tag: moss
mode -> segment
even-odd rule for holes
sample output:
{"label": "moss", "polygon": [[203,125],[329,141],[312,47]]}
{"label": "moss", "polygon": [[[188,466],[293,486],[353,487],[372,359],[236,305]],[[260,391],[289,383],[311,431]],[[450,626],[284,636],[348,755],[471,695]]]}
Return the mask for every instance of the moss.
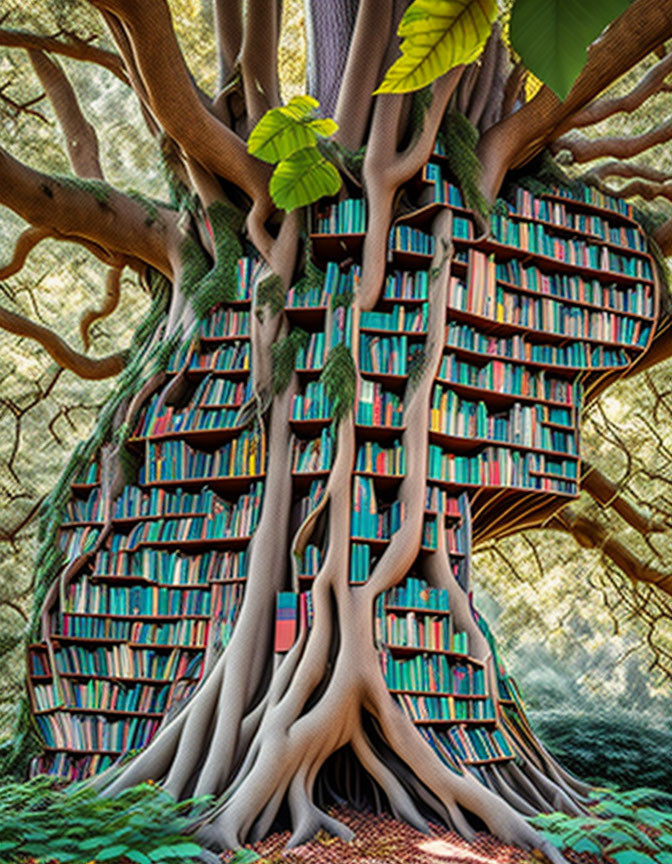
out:
{"label": "moss", "polygon": [[354,298],[354,293],[351,291],[344,291],[332,294],[331,301],[331,307],[333,311],[339,307],[350,307]]}
{"label": "moss", "polygon": [[196,315],[200,319],[204,318],[215,304],[233,301],[236,297],[238,260],[242,254],[242,249],[237,232],[239,224],[239,210],[222,202],[215,202],[206,210],[207,226],[212,233],[215,257],[213,266],[196,240],[191,235],[182,255],[183,270],[182,289],[187,296],[191,297],[192,306]]}
{"label": "moss", "polygon": [[58,175],[53,178],[56,183],[62,187],[77,189],[85,192],[91,195],[101,207],[106,207],[109,203],[110,196],[113,190],[111,186],[105,182],[100,180],[88,179],[63,175]]}
{"label": "moss", "polygon": [[433,96],[431,84],[411,93],[410,124],[412,131],[412,142],[416,140],[421,133],[424,126],[425,117],[432,103]]}
{"label": "moss", "polygon": [[336,424],[346,416],[353,409],[356,391],[356,369],[350,349],[343,343],[339,343],[329,353],[320,377],[320,382],[324,384],[326,396],[332,402],[334,423]]}
{"label": "moss", "polygon": [[476,146],[478,142],[478,131],[462,113],[454,111],[446,114],[439,132],[439,138],[443,146],[449,169],[459,185],[467,205],[485,219],[489,216],[490,208],[480,189],[480,181],[482,170],[482,165],[476,153]]}
{"label": "moss", "polygon": [[195,294],[201,281],[210,272],[210,263],[207,256],[202,247],[191,233],[187,233],[182,241],[179,251],[181,267],[181,275],[180,288],[185,296],[189,297]]}
{"label": "moss", "polygon": [[260,282],[257,290],[256,305],[257,313],[260,313],[264,306],[268,306],[273,317],[284,309],[286,297],[282,279],[276,274],[271,274]]}
{"label": "moss", "polygon": [[[125,192],[126,196],[134,201],[138,204],[145,210],[146,214],[145,224],[149,227],[159,220],[159,211],[158,206],[161,203],[149,198],[138,191],[133,189],[130,189]],[[166,206],[162,204],[160,206]]]}
{"label": "moss", "polygon": [[307,346],[309,337],[307,333],[300,328],[295,328],[283,339],[278,341],[271,346],[273,389],[276,394],[286,390],[295,368],[296,356],[299,350]]}

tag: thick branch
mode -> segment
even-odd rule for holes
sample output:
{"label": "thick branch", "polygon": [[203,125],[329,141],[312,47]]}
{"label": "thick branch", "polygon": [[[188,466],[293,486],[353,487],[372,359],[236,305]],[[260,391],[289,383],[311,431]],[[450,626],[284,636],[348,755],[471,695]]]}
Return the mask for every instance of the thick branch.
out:
{"label": "thick branch", "polygon": [[120,373],[124,366],[124,352],[119,353],[98,359],[88,357],[73,350],[56,334],[48,328],[22,316],[0,307],[0,327],[10,332],[33,339],[39,342],[59,365],[72,371],[79,376],[86,379],[97,380],[112,377]]}
{"label": "thick branch", "polygon": [[[306,3],[307,74],[308,92],[319,101],[324,116],[334,116],[340,86],[344,76],[345,63],[359,5],[358,0],[343,0],[338,3],[326,3],[312,2]],[[356,111],[365,94],[362,90],[355,102],[350,104],[350,111]],[[349,117],[342,118],[349,123]]]}
{"label": "thick branch", "polygon": [[219,82],[221,88],[234,68],[241,48],[243,37],[242,14],[242,0],[215,0],[214,5],[215,31],[219,62]]}
{"label": "thick branch", "polygon": [[624,543],[612,536],[608,529],[585,516],[577,514],[571,507],[566,507],[549,523],[549,527],[555,527],[568,531],[581,546],[588,549],[599,549],[609,558],[632,580],[655,585],[667,594],[672,595],[672,571],[662,572],[648,562],[641,561],[638,555],[628,548]]}
{"label": "thick branch", "polygon": [[280,26],[280,8],[277,0],[246,0],[244,12],[244,22],[241,55],[241,67],[248,118],[248,127],[252,129],[267,110],[280,104],[280,96],[277,57],[277,50]]}
{"label": "thick branch", "polygon": [[268,192],[269,167],[248,154],[244,141],[217,119],[203,103],[192,81],[174,32],[169,9],[165,0],[143,0],[142,4],[131,0],[90,0],[91,5],[115,15],[122,21],[133,48],[136,63],[146,89],[150,108],[165,132],[179,144],[185,152],[205,167],[242,188],[257,204],[260,213],[258,217],[264,221],[273,209]]}
{"label": "thick branch", "polygon": [[138,203],[104,184],[89,189],[43,173],[30,168],[0,149],[0,204],[8,207],[34,227],[48,230],[61,239],[83,243],[107,263],[114,264],[114,258],[126,257],[146,262],[170,278],[169,247],[174,238],[176,220],[170,213],[164,212],[149,225],[147,211]]}
{"label": "thick branch", "polygon": [[100,163],[98,139],[94,127],[87,121],[82,112],[75,92],[66,75],[57,63],[49,58],[45,53],[29,50],[28,54],[34,69],[50,100],[65,136],[68,154],[74,173],[80,177],[89,178],[104,179]]}
{"label": "thick branch", "polygon": [[610,137],[591,139],[576,135],[568,135],[554,140],[551,146],[551,151],[556,154],[563,150],[569,151],[574,162],[583,163],[599,158],[610,157],[621,159],[631,158],[649,149],[658,144],[664,143],[672,138],[672,121],[668,121],[641,135],[626,138],[620,137]]}
{"label": "thick branch", "polygon": [[636,0],[627,9],[588,50],[588,61],[565,101],[561,102],[548,87],[542,87],[537,96],[519,110],[489,129],[479,143],[477,151],[484,168],[482,183],[483,192],[488,200],[493,201],[508,169],[526,163],[549,142],[572,127],[573,117],[578,113],[611,83],[630,69],[663,41],[672,36],[672,8],[655,0]]}
{"label": "thick branch", "polygon": [[95,47],[88,41],[74,37],[70,37],[70,41],[64,42],[55,37],[42,36],[22,31],[8,30],[0,30],[0,47],[17,48],[35,51],[41,51],[68,57],[85,62],[90,62],[108,69],[125,84],[129,83],[121,58],[112,52]]}
{"label": "thick branch", "polygon": [[653,519],[650,515],[644,514],[624,498],[621,489],[611,480],[596,468],[583,460],[582,467],[581,488],[587,491],[600,506],[604,508],[609,507],[616,511],[623,519],[640,533],[644,535],[665,530],[665,525],[658,520]]}
{"label": "thick branch", "polygon": [[606,118],[621,112],[631,113],[639,107],[649,98],[659,92],[669,92],[671,88],[665,82],[666,76],[672,72],[672,53],[670,53],[649,70],[636,87],[623,96],[614,98],[605,98],[596,101],[573,117],[572,124],[574,128],[578,128],[597,123]]}

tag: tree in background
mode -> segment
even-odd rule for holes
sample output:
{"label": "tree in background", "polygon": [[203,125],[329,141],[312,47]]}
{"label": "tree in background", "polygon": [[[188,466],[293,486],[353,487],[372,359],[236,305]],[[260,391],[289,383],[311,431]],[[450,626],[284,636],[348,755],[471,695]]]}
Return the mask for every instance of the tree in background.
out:
{"label": "tree in background", "polygon": [[[280,388],[283,362],[296,349],[283,312],[284,294],[299,278],[311,278],[300,209],[321,194],[364,188],[370,223],[363,247],[361,284],[350,304],[359,312],[375,307],[382,287],[389,226],[402,202],[399,193],[427,162],[439,132],[462,139],[454,170],[482,225],[508,173],[532,165],[546,147],[582,163],[602,156],[631,157],[669,136],[667,125],[631,140],[584,140],[569,133],[621,111],[633,109],[663,89],[672,64],[662,45],[672,34],[672,12],[653,2],[636,1],[591,45],[585,66],[569,90],[567,79],[554,82],[564,100],[544,85],[528,100],[526,66],[511,56],[490,4],[458,4],[467,18],[436,23],[431,16],[442,4],[412,4],[430,16],[429,36],[415,52],[413,16],[405,16],[409,45],[382,89],[426,87],[419,95],[375,91],[399,51],[399,21],[408,3],[314,4],[308,8],[309,89],[324,116],[314,117],[299,100],[287,126],[289,136],[308,135],[302,157],[270,145],[259,121],[281,103],[276,62],[282,4],[215,2],[213,33],[221,69],[215,93],[204,94],[189,74],[166,3],[98,0],[89,4],[100,12],[116,47],[110,52],[66,30],[46,37],[5,29],[0,44],[26,51],[63,129],[75,178],[38,173],[2,151],[0,201],[28,224],[1,275],[4,280],[20,271],[29,253],[48,238],[79,244],[107,266],[105,303],[82,316],[81,331],[86,346],[90,326],[117,308],[124,271],[135,271],[154,300],[149,321],[131,349],[96,358],[75,350],[52,330],[2,306],[0,327],[39,341],[59,365],[91,381],[119,375],[117,394],[104,405],[98,434],[72,465],[76,470],[106,440],[108,498],[123,484],[123,439],[142,404],[166,379],[160,364],[192,333],[193,324],[225,296],[242,237],[252,243],[268,267],[254,317],[251,416],[267,430],[269,455],[264,508],[250,563],[250,585],[233,639],[197,694],[112,787],[163,777],[170,792],[225,795],[203,830],[215,845],[236,845],[251,832],[268,831],[287,796],[298,843],[320,828],[341,829],[311,801],[315,775],[331,754],[347,744],[401,817],[421,826],[426,807],[468,836],[473,832],[463,811],[474,814],[501,838],[556,854],[518,814],[559,805],[573,813],[583,789],[533,742],[527,771],[487,790],[467,774],[447,772],[396,708],[382,680],[371,638],[375,596],[404,578],[421,544],[421,522],[412,515],[424,506],[425,470],[411,472],[400,492],[409,514],[366,589],[349,590],[346,549],[354,441],[350,395],[337,393],[345,407],[338,425],[338,448],[321,511],[328,502],[332,554],[315,584],[315,626],[272,673],[271,630],[276,591],[285,587],[289,530],[288,409],[297,384],[290,373]],[[172,203],[122,192],[103,179],[95,130],[84,116],[55,54],[102,65],[133,91],[149,134],[157,138],[171,181]],[[630,578],[667,590],[670,575],[644,563],[592,520],[555,505],[531,517],[522,510],[497,528],[480,527],[481,542],[540,524],[568,530],[583,546],[599,546]],[[665,521],[633,507],[604,473],[587,469],[582,485],[601,504],[608,504],[644,538],[662,530]],[[434,371],[425,369],[408,400],[417,423],[408,422],[405,441],[413,443],[418,464],[426,463],[426,417]],[[48,556],[59,514],[49,514],[41,556],[37,601],[57,597],[58,555]],[[630,93],[618,99],[602,97],[603,90],[655,50],[660,58]],[[669,320],[663,314],[653,345],[630,373],[644,373],[670,355]],[[641,168],[642,180],[618,194],[665,195],[665,177]],[[466,628],[479,640],[462,591],[448,583]],[[653,234],[664,255],[672,250],[672,226],[666,221]],[[620,162],[600,168],[600,180],[638,170]],[[448,245],[436,278],[446,289],[452,253]],[[381,741],[374,748],[362,712],[376,717]],[[251,153],[269,148],[275,172]],[[351,370],[344,360],[335,377],[347,385]],[[317,513],[301,525],[299,540],[308,535]],[[434,229],[439,240],[447,228],[440,220]],[[29,100],[16,107],[25,112],[35,110]],[[264,590],[253,590],[256,572]]]}

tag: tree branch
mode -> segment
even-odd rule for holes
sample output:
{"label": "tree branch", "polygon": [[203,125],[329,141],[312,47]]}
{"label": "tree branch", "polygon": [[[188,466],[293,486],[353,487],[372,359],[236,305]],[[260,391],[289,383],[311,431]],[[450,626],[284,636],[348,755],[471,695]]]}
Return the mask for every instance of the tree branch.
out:
{"label": "tree branch", "polygon": [[607,529],[591,519],[578,514],[570,507],[566,507],[549,523],[549,527],[559,528],[570,533],[583,548],[592,549],[599,549],[609,558],[632,580],[655,585],[667,594],[672,595],[672,571],[666,572],[660,571],[649,562],[644,562],[624,544],[613,537]]}
{"label": "tree branch", "polygon": [[508,76],[505,86],[501,112],[502,119],[505,119],[514,112],[522,88],[527,74],[527,70],[522,62],[518,62],[514,66]]}
{"label": "tree branch", "polygon": [[474,127],[478,128],[484,110],[491,95],[492,84],[497,65],[498,47],[500,40],[500,28],[496,22],[481,55],[478,75],[473,89],[467,116]]}
{"label": "tree branch", "polygon": [[97,380],[113,377],[121,372],[124,366],[125,352],[121,352],[102,358],[90,358],[70,348],[58,335],[48,328],[20,315],[0,307],[0,327],[15,334],[33,339],[40,343],[57,363],[64,368],[72,371],[79,376],[86,379]]}
{"label": "tree branch", "polygon": [[626,138],[620,137],[608,137],[592,139],[577,135],[567,135],[554,140],[551,144],[551,153],[556,154],[563,150],[569,151],[574,162],[583,163],[599,158],[610,157],[621,159],[628,159],[672,138],[672,120],[664,123],[647,132],[640,135]]}
{"label": "tree branch", "polygon": [[10,208],[32,226],[47,230],[60,239],[83,243],[107,264],[121,263],[121,259],[131,259],[149,264],[170,278],[172,274],[169,253],[171,245],[179,242],[176,215],[167,210],[159,210],[155,219],[151,219],[146,209],[140,204],[100,181],[71,181],[67,178],[57,178],[29,168],[0,148],[0,204]]}
{"label": "tree branch", "polygon": [[277,59],[277,49],[279,37],[281,8],[277,0],[246,0],[244,7],[244,20],[241,55],[241,67],[248,118],[248,128],[251,130],[266,111],[280,104],[280,94]]}
{"label": "tree branch", "polygon": [[[352,35],[359,4],[358,0],[342,0],[338,3],[309,2],[305,4],[306,23],[308,92],[320,102],[322,111],[325,116],[333,116],[335,111]],[[361,91],[356,101],[349,107],[356,111],[360,101],[365,94]]]}
{"label": "tree branch", "polygon": [[214,0],[214,11],[215,31],[219,64],[219,83],[220,89],[236,65],[243,41],[242,6],[241,0]]}
{"label": "tree branch", "polygon": [[101,167],[97,134],[93,126],[87,121],[82,112],[75,92],[66,75],[59,65],[42,52],[29,50],[28,54],[34,69],[50,100],[65,136],[67,149],[71,165],[75,174],[81,177],[104,179]]}
{"label": "tree branch", "polygon": [[639,510],[623,497],[621,488],[591,464],[582,460],[581,488],[589,493],[594,500],[603,508],[611,508],[616,512],[630,525],[641,534],[646,536],[651,533],[665,531],[666,527],[662,521],[655,519]]}
{"label": "tree branch", "polygon": [[89,330],[93,323],[112,314],[117,307],[119,303],[121,292],[121,276],[123,268],[111,268],[108,272],[106,280],[106,289],[104,301],[100,308],[96,309],[95,308],[86,310],[82,315],[80,321],[80,333],[86,350],[90,348]]}
{"label": "tree branch", "polygon": [[170,12],[165,0],[143,0],[142,4],[131,0],[89,0],[90,4],[116,16],[122,21],[132,47],[138,70],[147,92],[149,107],[163,129],[189,155],[214,173],[239,186],[256,204],[255,218],[264,222],[274,209],[268,192],[269,166],[248,154],[244,141],[217,119],[203,103],[192,82],[173,29]]}
{"label": "tree branch", "polygon": [[70,35],[70,42],[64,42],[55,37],[48,37],[22,31],[0,29],[0,47],[15,48],[56,54],[85,62],[89,62],[106,68],[125,84],[130,84],[121,58],[112,52],[95,47],[88,41]]}
{"label": "tree branch", "polygon": [[574,128],[578,128],[597,123],[606,118],[622,112],[630,113],[642,105],[648,98],[660,92],[670,92],[672,87],[665,83],[666,76],[672,72],[672,53],[670,53],[652,67],[641,80],[637,86],[624,96],[597,100],[573,117],[572,124]]}
{"label": "tree branch", "polygon": [[573,117],[578,113],[611,83],[626,72],[662,42],[672,36],[672,8],[655,0],[635,0],[626,10],[588,50],[588,60],[566,100],[562,103],[548,87],[543,87],[533,99],[519,110],[490,128],[479,141],[477,152],[483,166],[482,189],[487,200],[494,201],[507,170],[525,163],[544,148],[546,144],[572,127]]}
{"label": "tree branch", "polygon": [[49,229],[29,227],[22,232],[17,240],[12,258],[8,264],[0,268],[0,280],[4,280],[19,272],[23,267],[28,256],[32,250],[37,245],[44,239],[54,235]]}

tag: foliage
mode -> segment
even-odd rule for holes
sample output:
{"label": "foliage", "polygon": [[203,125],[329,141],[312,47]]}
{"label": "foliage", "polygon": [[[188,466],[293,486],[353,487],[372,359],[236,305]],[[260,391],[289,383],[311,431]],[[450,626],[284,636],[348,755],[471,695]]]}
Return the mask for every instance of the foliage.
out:
{"label": "foliage", "polygon": [[322,197],[336,194],[341,187],[341,178],[336,169],[317,148],[318,138],[328,138],[337,131],[337,124],[330,118],[319,118],[314,115],[320,103],[310,96],[303,95],[292,98],[287,105],[271,109],[264,114],[250,134],[248,141],[248,152],[260,159],[276,165],[270,183],[270,193],[276,205],[288,211],[307,205]]}
{"label": "foliage", "polygon": [[293,328],[285,338],[275,342],[271,347],[273,378],[273,389],[276,394],[285,390],[288,385],[295,368],[296,356],[297,352],[308,344],[309,335],[300,328]]}
{"label": "foliage", "polygon": [[476,152],[476,146],[478,142],[478,132],[464,114],[453,110],[445,115],[439,134],[440,141],[443,145],[448,166],[458,183],[468,206],[485,218],[489,216],[489,207],[480,189],[481,164]]}
{"label": "foliage", "polygon": [[85,864],[93,859],[98,862],[133,862],[137,864],[187,864],[197,858],[202,848],[186,835],[191,817],[208,803],[209,798],[193,799],[177,803],[168,794],[152,784],[144,784],[127,790],[113,798],[102,798],[91,788],[79,782],[62,791],[54,778],[41,776],[25,783],[6,783],[0,791],[0,849],[7,864],[24,861],[28,855],[38,864],[55,861],[59,864]]}
{"label": "foliage", "polygon": [[326,395],[333,407],[333,418],[335,425],[350,412],[354,404],[356,387],[356,370],[350,349],[343,343],[339,343],[331,349],[327,358],[319,380],[324,384]]}
{"label": "foliage", "polygon": [[527,68],[552,89],[560,99],[565,99],[586,61],[586,49],[599,35],[606,26],[626,9],[631,0],[591,0],[590,4],[577,0],[516,0],[511,17],[510,34],[513,47],[521,57]]}
{"label": "foliage", "polygon": [[[667,864],[672,846],[672,813],[669,808],[672,803],[672,796],[651,788],[640,788],[623,793],[601,788],[590,793],[594,803],[589,807],[590,813],[585,816],[571,817],[559,812],[540,815],[528,820],[536,827],[558,848],[575,852],[602,856],[606,855],[617,864]],[[667,812],[659,811],[650,806],[651,802],[666,807]]]}
{"label": "foliage", "polygon": [[285,292],[282,280],[277,274],[271,274],[262,280],[258,286],[256,307],[258,312],[267,304],[273,317],[283,310],[285,305]]}
{"label": "foliage", "polygon": [[497,0],[414,0],[405,12],[399,25],[398,34],[402,39],[401,48],[402,56],[391,66],[376,93],[409,92],[424,87],[454,67],[476,60],[490,34],[492,24],[497,14]]}

